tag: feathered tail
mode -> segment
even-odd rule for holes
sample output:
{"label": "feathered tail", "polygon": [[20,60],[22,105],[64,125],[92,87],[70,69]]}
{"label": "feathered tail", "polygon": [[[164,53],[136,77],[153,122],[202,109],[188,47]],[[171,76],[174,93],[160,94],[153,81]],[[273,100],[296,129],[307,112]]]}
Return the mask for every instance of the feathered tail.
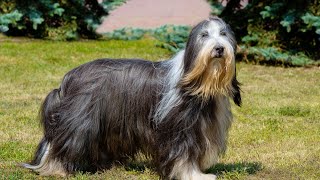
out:
{"label": "feathered tail", "polygon": [[50,144],[47,142],[45,138],[43,138],[39,144],[36,152],[35,155],[34,159],[30,164],[26,163],[23,164],[23,167],[37,171],[38,170],[42,167],[44,166],[44,165],[48,160],[49,152],[50,148]]}
{"label": "feathered tail", "polygon": [[37,172],[41,175],[49,175],[58,174],[63,176],[66,175],[65,171],[62,165],[58,160],[50,158],[50,141],[55,135],[55,129],[57,125],[60,120],[60,116],[58,112],[58,109],[60,105],[60,95],[59,97],[60,89],[55,89],[50,92],[44,101],[40,110],[40,122],[44,129],[44,136],[40,142],[37,148],[34,158],[30,163],[25,163],[21,165],[24,167],[33,170]]}

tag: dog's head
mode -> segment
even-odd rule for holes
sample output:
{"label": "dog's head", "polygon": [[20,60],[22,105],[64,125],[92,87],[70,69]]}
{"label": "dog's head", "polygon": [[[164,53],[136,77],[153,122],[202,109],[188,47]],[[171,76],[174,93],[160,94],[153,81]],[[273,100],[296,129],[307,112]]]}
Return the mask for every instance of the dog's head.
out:
{"label": "dog's head", "polygon": [[234,35],[230,27],[221,19],[217,17],[212,17],[201,22],[193,28],[190,34],[185,51],[184,60],[184,75],[181,81],[182,86],[193,95],[198,95],[205,98],[221,93],[225,95],[229,94],[233,91],[232,82],[235,77],[235,64],[236,42]]}

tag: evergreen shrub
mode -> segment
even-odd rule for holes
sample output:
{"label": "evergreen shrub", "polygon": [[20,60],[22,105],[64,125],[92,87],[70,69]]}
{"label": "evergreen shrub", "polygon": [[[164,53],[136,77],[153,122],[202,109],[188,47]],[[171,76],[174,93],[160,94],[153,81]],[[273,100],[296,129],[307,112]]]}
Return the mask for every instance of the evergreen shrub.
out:
{"label": "evergreen shrub", "polygon": [[241,6],[241,0],[229,0],[225,7],[217,0],[208,0],[212,7],[212,14],[221,17],[231,25],[236,35],[238,43],[241,44],[241,52],[243,60],[254,61],[259,63],[278,64],[282,64],[301,66],[311,64],[319,64],[320,54],[320,2],[312,0],[265,0],[267,1],[252,0],[244,7]]}
{"label": "evergreen shrub", "polygon": [[102,21],[102,17],[108,15],[108,11],[124,2],[124,0],[106,0],[99,4],[97,0],[59,0],[55,1],[51,0],[0,0],[0,31],[11,36],[26,36],[38,38],[46,38],[56,40],[71,40],[79,38],[95,38],[99,37],[95,31]]}
{"label": "evergreen shrub", "polygon": [[160,44],[158,44],[158,46],[169,50],[173,52],[176,52],[184,48],[189,34],[192,27],[186,26],[165,25],[158,28],[152,29],[127,28],[125,28],[119,29],[109,33],[105,33],[104,36],[108,39],[129,40],[137,40],[142,38],[146,36],[150,36],[159,40]]}

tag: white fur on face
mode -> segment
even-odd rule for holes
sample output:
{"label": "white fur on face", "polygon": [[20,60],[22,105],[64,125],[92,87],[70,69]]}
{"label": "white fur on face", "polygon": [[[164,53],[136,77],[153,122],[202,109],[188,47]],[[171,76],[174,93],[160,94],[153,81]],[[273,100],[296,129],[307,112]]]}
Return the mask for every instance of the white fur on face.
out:
{"label": "white fur on face", "polygon": [[224,56],[233,54],[234,52],[232,45],[228,36],[227,28],[225,24],[222,24],[216,21],[210,21],[206,27],[204,28],[204,32],[208,32],[208,36],[204,39],[205,43],[204,47],[207,46],[208,46],[209,50],[211,47],[211,51],[214,47],[219,46],[223,46],[225,51]]}

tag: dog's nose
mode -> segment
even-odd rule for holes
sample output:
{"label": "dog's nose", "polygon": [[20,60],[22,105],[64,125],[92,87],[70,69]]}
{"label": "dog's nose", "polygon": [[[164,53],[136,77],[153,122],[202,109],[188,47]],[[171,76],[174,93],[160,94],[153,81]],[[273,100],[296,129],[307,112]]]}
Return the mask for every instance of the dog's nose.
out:
{"label": "dog's nose", "polygon": [[218,54],[223,55],[224,49],[224,47],[220,46],[216,47],[215,49],[217,53]]}
{"label": "dog's nose", "polygon": [[214,48],[213,57],[217,58],[221,58],[223,56],[224,52],[224,47],[222,46],[217,46],[215,47]]}

